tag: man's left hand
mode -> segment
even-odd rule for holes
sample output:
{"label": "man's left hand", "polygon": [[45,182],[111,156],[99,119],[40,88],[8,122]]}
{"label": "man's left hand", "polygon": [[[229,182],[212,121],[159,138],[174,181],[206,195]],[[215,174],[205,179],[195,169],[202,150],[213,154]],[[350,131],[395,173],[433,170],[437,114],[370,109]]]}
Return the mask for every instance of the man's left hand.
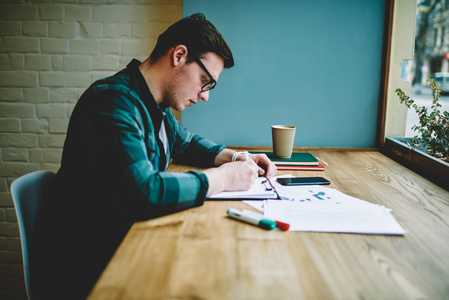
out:
{"label": "man's left hand", "polygon": [[266,154],[250,154],[250,158],[259,166],[259,168],[258,172],[259,176],[271,177],[276,174],[277,170],[277,169],[274,163],[268,158]]}

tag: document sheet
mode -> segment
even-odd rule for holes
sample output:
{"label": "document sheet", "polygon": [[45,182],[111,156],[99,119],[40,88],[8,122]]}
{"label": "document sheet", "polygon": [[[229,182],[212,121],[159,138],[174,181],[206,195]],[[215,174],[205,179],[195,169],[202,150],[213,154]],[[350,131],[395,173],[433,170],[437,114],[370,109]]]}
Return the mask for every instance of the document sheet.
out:
{"label": "document sheet", "polygon": [[343,232],[350,233],[377,234],[402,235],[406,233],[393,216],[390,209],[380,205],[371,203],[342,193],[334,189],[318,185],[302,186],[283,186],[276,182],[276,177],[271,181],[280,195],[291,200],[276,200],[254,201],[243,201],[248,204],[262,211],[266,217],[288,223],[290,224],[290,230],[295,231]]}
{"label": "document sheet", "polygon": [[245,199],[273,199],[277,198],[277,195],[264,177],[258,177],[250,189],[246,191],[236,191],[224,192],[218,193],[209,197],[209,199],[236,199],[240,200]]}

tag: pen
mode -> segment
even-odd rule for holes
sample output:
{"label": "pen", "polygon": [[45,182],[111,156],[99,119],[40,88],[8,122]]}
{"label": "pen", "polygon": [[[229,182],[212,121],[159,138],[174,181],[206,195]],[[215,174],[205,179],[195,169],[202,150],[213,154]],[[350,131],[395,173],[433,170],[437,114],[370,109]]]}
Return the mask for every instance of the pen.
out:
{"label": "pen", "polygon": [[227,210],[227,215],[232,218],[255,225],[261,228],[269,230],[272,230],[276,228],[276,222],[269,220],[245,213],[236,209],[231,208]]}
{"label": "pen", "polygon": [[290,224],[276,220],[269,218],[268,218],[265,216],[256,212],[254,212],[246,209],[242,212],[251,215],[252,215],[255,217],[264,218],[264,219],[272,221],[276,223],[276,227],[281,230],[286,231],[289,229],[290,225]]}
{"label": "pen", "polygon": [[283,200],[282,196],[281,198],[273,184],[271,182],[269,178],[268,177],[267,175],[266,177],[265,177],[268,182],[271,186],[276,195],[277,195],[278,199],[279,199]]}

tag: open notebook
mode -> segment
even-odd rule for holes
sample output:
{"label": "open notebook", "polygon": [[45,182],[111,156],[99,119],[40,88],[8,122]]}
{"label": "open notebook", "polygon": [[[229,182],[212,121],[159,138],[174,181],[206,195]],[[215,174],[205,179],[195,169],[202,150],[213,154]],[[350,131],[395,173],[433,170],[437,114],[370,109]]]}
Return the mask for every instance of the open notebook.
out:
{"label": "open notebook", "polygon": [[245,191],[221,192],[209,197],[208,199],[217,200],[239,200],[246,199],[244,200],[258,199],[262,200],[263,199],[279,199],[275,191],[271,185],[265,177],[258,177],[252,187],[249,190]]}

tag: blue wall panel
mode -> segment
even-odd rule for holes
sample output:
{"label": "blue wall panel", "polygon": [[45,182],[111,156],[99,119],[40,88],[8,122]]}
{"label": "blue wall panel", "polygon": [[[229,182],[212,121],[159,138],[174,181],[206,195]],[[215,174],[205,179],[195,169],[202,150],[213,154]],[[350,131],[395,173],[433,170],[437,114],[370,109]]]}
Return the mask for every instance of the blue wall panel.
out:
{"label": "blue wall panel", "polygon": [[192,107],[188,107],[182,114],[182,123],[189,130],[219,143],[230,145],[248,145],[271,146],[271,125],[280,124],[298,126],[294,146],[353,147],[374,147],[375,142],[381,71],[384,12],[384,1],[374,0],[349,0],[345,1],[325,0],[286,0],[276,1],[264,0],[228,1],[183,0],[183,16],[201,11],[214,24],[228,42],[234,54],[235,67],[224,70],[207,103],[201,102]]}

